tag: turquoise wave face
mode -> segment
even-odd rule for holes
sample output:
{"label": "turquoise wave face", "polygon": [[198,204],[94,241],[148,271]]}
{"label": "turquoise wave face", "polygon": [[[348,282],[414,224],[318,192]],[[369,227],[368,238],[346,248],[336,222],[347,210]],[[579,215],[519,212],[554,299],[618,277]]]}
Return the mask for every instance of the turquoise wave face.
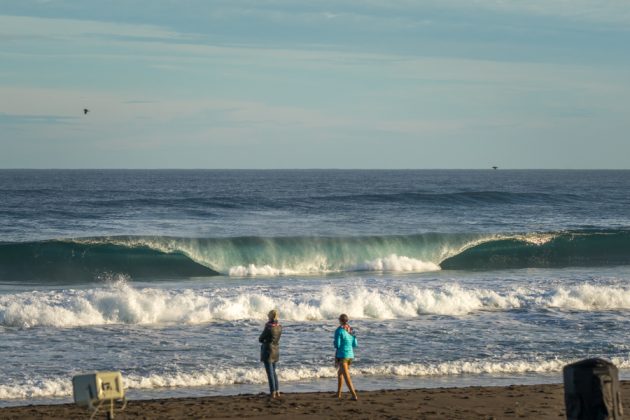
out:
{"label": "turquoise wave face", "polygon": [[527,237],[521,238],[507,238],[486,242],[470,248],[441,262],[442,269],[484,269],[529,268],[554,268],[576,266],[602,266],[625,265],[630,264],[630,231],[600,231],[598,232],[569,232],[554,234],[542,242],[530,241]]}
{"label": "turquoise wave face", "polygon": [[37,242],[0,244],[0,281],[10,282],[29,281],[90,281],[101,278],[105,274],[124,274],[133,278],[156,279],[222,275],[241,276],[270,276],[360,271],[419,272],[447,269],[458,270],[618,265],[630,265],[630,231],[596,231],[533,233],[521,235],[429,234],[402,236],[331,237],[295,237],[183,238],[161,237],[107,237]]}
{"label": "turquoise wave face", "polygon": [[94,243],[105,242],[127,247],[146,247],[166,253],[181,253],[198,263],[222,274],[236,276],[269,276],[303,274],[318,274],[330,272],[365,271],[388,271],[415,272],[439,270],[439,261],[460,251],[470,244],[483,239],[482,235],[468,234],[455,235],[432,233],[423,235],[328,237],[248,237],[226,238],[179,238],[157,237],[125,237],[89,239]]}
{"label": "turquoise wave face", "polygon": [[11,282],[33,281],[38,282],[75,282],[97,280],[113,273],[123,273],[135,278],[152,278],[157,279],[217,275],[214,271],[193,261],[181,253],[165,253],[145,247],[126,247],[110,243],[82,243],[59,241],[43,241],[26,243],[0,244],[0,281]]}

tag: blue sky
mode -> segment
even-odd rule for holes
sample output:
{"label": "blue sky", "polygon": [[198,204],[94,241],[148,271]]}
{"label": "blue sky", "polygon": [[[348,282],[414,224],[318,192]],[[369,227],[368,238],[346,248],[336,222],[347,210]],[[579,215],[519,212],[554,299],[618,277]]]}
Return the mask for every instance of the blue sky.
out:
{"label": "blue sky", "polygon": [[[369,0],[303,1],[119,0],[115,1],[61,0],[0,0],[0,168],[486,168],[495,164],[505,168],[630,168],[630,3],[625,1],[545,0]],[[92,111],[85,117],[82,112],[84,106]]]}

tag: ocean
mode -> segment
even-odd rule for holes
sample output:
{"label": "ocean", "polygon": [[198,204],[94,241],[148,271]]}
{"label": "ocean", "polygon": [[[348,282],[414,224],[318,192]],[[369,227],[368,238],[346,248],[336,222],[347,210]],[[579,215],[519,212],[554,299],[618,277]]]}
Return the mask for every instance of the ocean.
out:
{"label": "ocean", "polygon": [[561,382],[561,368],[568,363],[595,355],[613,360],[624,378],[630,378],[630,171],[498,170],[248,170],[0,170],[0,406],[72,401],[71,376],[96,370],[121,370],[130,399],[267,392],[266,377],[259,359],[258,338],[269,310],[277,307],[283,327],[279,372],[281,391],[335,390],[332,337],[339,313],[348,313],[360,343],[352,370],[357,389],[514,384]]}

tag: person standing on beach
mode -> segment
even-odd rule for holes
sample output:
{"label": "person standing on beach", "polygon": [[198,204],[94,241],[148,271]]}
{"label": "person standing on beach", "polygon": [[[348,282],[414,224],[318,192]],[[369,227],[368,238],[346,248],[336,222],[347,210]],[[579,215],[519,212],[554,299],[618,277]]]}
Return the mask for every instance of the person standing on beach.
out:
{"label": "person standing on beach", "polygon": [[277,310],[271,310],[268,314],[268,321],[265,325],[264,329],[259,338],[261,345],[261,360],[263,363],[267,374],[270,391],[270,397],[274,399],[280,398],[279,386],[276,371],[276,364],[279,360],[279,343],[282,332],[282,327],[278,320],[278,314]]}
{"label": "person standing on beach", "polygon": [[336,350],[335,360],[335,364],[338,370],[337,375],[338,380],[337,393],[337,398],[341,399],[343,380],[345,380],[347,386],[352,395],[352,400],[357,401],[358,397],[352,382],[349,370],[350,365],[354,358],[354,348],[357,347],[357,340],[353,330],[348,323],[349,319],[346,314],[341,314],[339,318],[340,325],[336,330],[334,336],[334,346]]}

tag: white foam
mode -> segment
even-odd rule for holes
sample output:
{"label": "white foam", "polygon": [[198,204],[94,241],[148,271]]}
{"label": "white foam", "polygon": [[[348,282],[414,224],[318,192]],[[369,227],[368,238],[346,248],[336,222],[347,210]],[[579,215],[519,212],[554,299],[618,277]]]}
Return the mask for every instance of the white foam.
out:
{"label": "white foam", "polygon": [[285,267],[277,268],[270,265],[266,265],[258,266],[254,264],[234,266],[229,269],[228,274],[233,277],[254,277],[258,276],[269,277],[304,274],[317,274],[328,273],[338,271],[370,271],[393,272],[423,272],[438,271],[441,269],[438,264],[395,254],[388,255],[390,256],[375,259],[351,266],[345,269],[339,268],[328,267],[324,258],[320,256],[316,257],[313,262],[303,262],[295,267]]}
{"label": "white foam", "polygon": [[593,311],[610,310],[625,310],[630,309],[630,289],[613,286],[601,286],[589,284],[584,284],[571,287],[559,287],[549,299],[547,305],[551,307],[567,310]]}
{"label": "white foam", "polygon": [[[254,277],[258,276],[267,277],[272,277],[284,275],[290,275],[297,274],[295,270],[284,268],[276,268],[269,265],[258,266],[254,264],[250,264],[246,266],[235,266],[230,268],[227,275],[234,277]],[[300,274],[306,274],[309,272],[304,272]]]}
{"label": "white foam", "polygon": [[381,319],[412,318],[424,314],[460,316],[481,311],[503,311],[521,308],[593,311],[618,310],[630,310],[630,289],[621,287],[586,284],[542,290],[520,287],[515,289],[497,291],[481,288],[466,288],[456,284],[430,288],[413,285],[397,288],[370,288],[360,284],[349,287],[326,286],[316,291],[299,288],[270,293],[255,287],[235,290],[225,289],[165,289],[132,287],[127,281],[117,281],[105,287],[85,290],[68,290],[34,291],[0,296],[0,326],[26,328],[39,326],[64,327],[111,324],[195,324],[215,321],[256,320],[264,319],[269,309],[278,308],[284,320],[299,321],[328,320],[336,318],[341,307],[352,319]]}
{"label": "white foam", "polygon": [[395,254],[394,254],[381,258],[377,258],[373,260],[364,262],[356,267],[356,270],[367,271],[400,272],[423,272],[438,271],[442,268],[437,264],[432,262],[427,262],[405,256],[399,256]]}
{"label": "white foam", "polygon": [[19,383],[0,384],[0,400],[21,399],[41,398],[62,397],[71,395],[72,391],[71,378],[47,378],[49,379],[29,380]]}
{"label": "white foam", "polygon": [[281,274],[281,270],[267,265],[258,268],[255,264],[251,264],[247,266],[239,266],[231,267],[228,272],[229,276],[238,277],[257,276],[261,275],[266,276],[277,276]]}
{"label": "white foam", "polygon": [[[353,366],[353,375],[362,376],[405,377],[435,377],[471,374],[515,374],[560,372],[564,366],[577,360],[548,359],[550,360],[517,360],[513,361],[473,360],[461,360],[430,364],[419,363],[385,364],[363,366],[359,363]],[[263,367],[254,368],[221,368],[184,372],[154,373],[144,375],[122,372],[125,388],[132,389],[186,388],[191,387],[235,385],[244,384],[265,384],[267,380]],[[22,383],[12,383],[0,386],[0,399],[24,399],[42,397],[60,397],[72,395],[71,377],[63,378],[58,377],[39,380],[28,380]],[[310,367],[295,367],[283,364],[278,370],[280,383],[336,377],[336,371],[333,366]],[[612,362],[620,369],[630,369],[630,359],[613,358]]]}
{"label": "white foam", "polygon": [[28,328],[38,326],[67,327],[107,324],[143,324],[176,323],[192,324],[221,320],[263,319],[270,308],[278,308],[283,315],[283,319],[299,321],[335,319],[341,307],[353,318],[387,319],[416,316],[426,313],[460,315],[480,310],[506,309],[519,307],[520,303],[517,297],[509,295],[504,296],[489,290],[468,290],[455,285],[432,289],[410,286],[400,289],[370,289],[359,285],[347,291],[328,286],[316,292],[301,291],[291,295],[274,297],[256,290],[242,291],[237,295],[223,296],[206,289],[191,289],[169,290],[150,288],[134,288],[124,281],[120,281],[103,288],[83,290],[39,291],[0,296],[0,325]]}

